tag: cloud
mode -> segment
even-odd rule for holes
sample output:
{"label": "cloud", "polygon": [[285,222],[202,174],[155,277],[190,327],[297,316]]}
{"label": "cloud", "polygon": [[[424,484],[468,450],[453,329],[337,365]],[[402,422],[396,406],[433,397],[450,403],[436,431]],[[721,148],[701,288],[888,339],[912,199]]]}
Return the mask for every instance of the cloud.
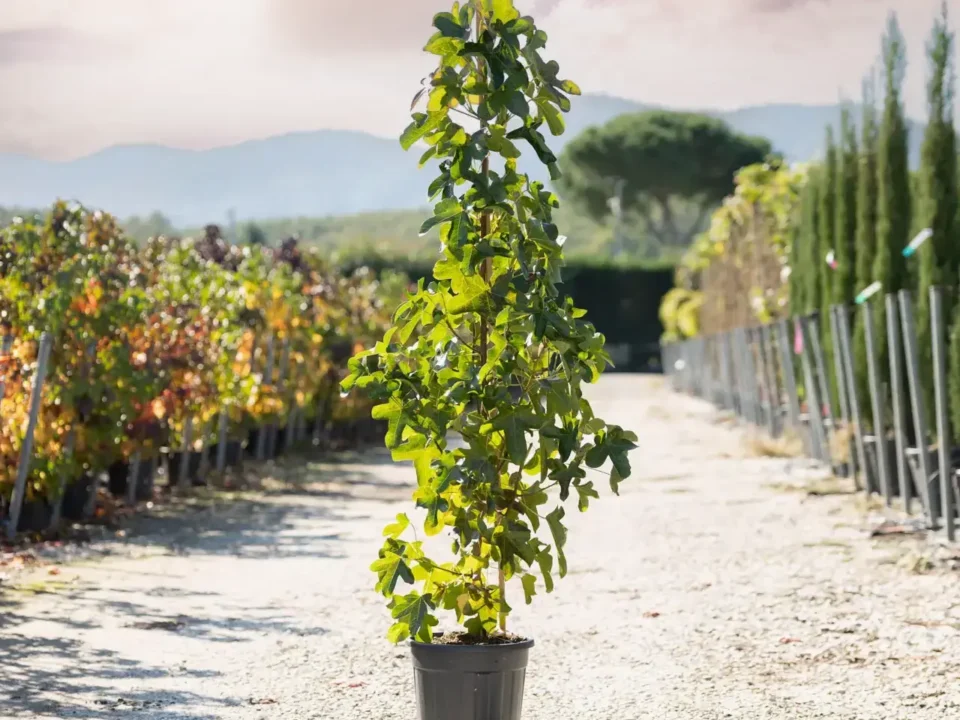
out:
{"label": "cloud", "polygon": [[431,20],[437,9],[436,0],[383,0],[377,10],[365,12],[356,5],[338,0],[269,0],[263,5],[268,25],[276,39],[283,43],[293,42],[295,47],[319,55],[327,55],[348,53],[387,52],[409,49],[412,43],[425,42],[431,33]]}
{"label": "cloud", "polygon": [[86,62],[104,56],[108,51],[103,42],[85,32],[58,26],[30,27],[0,30],[0,65],[13,65],[21,63]]}

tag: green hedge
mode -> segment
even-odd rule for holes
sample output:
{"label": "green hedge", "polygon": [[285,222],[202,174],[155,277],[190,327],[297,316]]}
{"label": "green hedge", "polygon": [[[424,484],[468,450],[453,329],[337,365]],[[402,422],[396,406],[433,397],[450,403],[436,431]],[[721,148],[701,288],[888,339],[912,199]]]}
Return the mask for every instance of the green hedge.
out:
{"label": "green hedge", "polygon": [[[659,341],[663,331],[658,313],[661,299],[674,285],[674,267],[665,264],[630,266],[572,263],[564,269],[561,291],[574,298],[577,306],[589,311],[587,317],[605,337],[618,371],[630,371],[659,370]],[[377,257],[367,262],[352,262],[343,269],[349,272],[362,264],[377,272],[387,269],[405,273],[414,280],[424,277],[431,277],[432,265],[416,262],[391,261]]]}

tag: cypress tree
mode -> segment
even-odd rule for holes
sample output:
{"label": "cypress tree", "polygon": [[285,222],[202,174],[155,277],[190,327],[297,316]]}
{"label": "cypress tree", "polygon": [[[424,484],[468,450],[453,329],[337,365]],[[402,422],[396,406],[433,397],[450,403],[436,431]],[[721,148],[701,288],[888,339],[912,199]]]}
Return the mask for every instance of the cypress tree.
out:
{"label": "cypress tree", "polygon": [[[911,206],[910,177],[908,162],[908,130],[904,119],[901,98],[906,62],[904,39],[895,13],[891,13],[883,43],[884,106],[879,132],[877,162],[878,196],[877,244],[874,265],[874,279],[882,284],[882,293],[895,293],[908,285],[908,274],[902,251],[909,240]],[[889,383],[889,358],[884,304],[875,300],[877,360],[883,385]]]}
{"label": "cypress tree", "polygon": [[835,271],[827,264],[826,255],[832,251],[836,256],[836,226],[837,164],[837,151],[832,127],[828,126],[826,130],[826,138],[824,159],[820,171],[818,191],[818,216],[817,220],[819,248],[817,261],[821,280],[821,308],[825,317],[829,317],[829,307],[834,298]]}
{"label": "cypress tree", "polygon": [[821,347],[823,352],[826,375],[824,379],[828,397],[822,399],[823,403],[828,403],[836,409],[836,387],[832,370],[834,368],[832,338],[829,321],[829,310],[836,292],[837,271],[827,261],[828,254],[832,252],[836,258],[838,237],[836,223],[836,207],[838,179],[838,153],[835,141],[833,128],[829,125],[826,130],[825,157],[821,168],[818,201],[818,238],[819,252],[816,260],[821,282],[820,310],[821,314],[820,325]]}
{"label": "cypress tree", "polygon": [[798,314],[807,314],[820,309],[821,303],[821,268],[825,264],[819,260],[819,210],[818,206],[820,179],[820,167],[812,167],[810,171],[808,181],[801,198],[801,214],[798,240],[800,244],[799,253],[801,260],[803,287],[803,306],[798,310]]}
{"label": "cypress tree", "polygon": [[856,294],[856,275],[857,195],[858,167],[858,144],[855,126],[848,107],[842,109],[840,146],[837,154],[835,244],[837,268],[834,272],[833,294],[832,299],[833,304],[850,304]]}
{"label": "cypress tree", "polygon": [[[933,359],[929,296],[929,287],[937,285],[944,287],[943,308],[945,318],[952,318],[953,288],[958,278],[957,227],[958,198],[957,175],[957,152],[953,116],[954,81],[952,71],[953,36],[948,26],[947,8],[945,2],[934,26],[927,49],[930,71],[927,88],[929,116],[923,141],[921,158],[919,212],[923,227],[930,228],[934,235],[918,250],[919,274],[917,325],[921,367],[926,369],[920,373],[924,389],[929,421],[934,419],[934,390],[932,376]],[[960,373],[960,369],[954,369],[951,374]],[[960,382],[959,374],[955,382]]]}
{"label": "cypress tree", "polygon": [[[877,191],[877,152],[878,136],[875,75],[872,71],[863,84],[863,106],[861,126],[861,145],[858,168],[857,187],[856,271],[855,292],[860,292],[874,281],[873,269],[876,252],[876,232],[878,204]],[[863,323],[854,323],[854,366],[858,395],[862,405],[860,417],[868,417],[865,413],[868,407],[869,390],[865,336]]]}
{"label": "cypress tree", "polygon": [[788,280],[789,284],[789,315],[798,315],[804,311],[804,287],[805,279],[803,239],[801,229],[801,219],[799,211],[790,226],[789,234],[791,246],[789,255],[790,271]]}

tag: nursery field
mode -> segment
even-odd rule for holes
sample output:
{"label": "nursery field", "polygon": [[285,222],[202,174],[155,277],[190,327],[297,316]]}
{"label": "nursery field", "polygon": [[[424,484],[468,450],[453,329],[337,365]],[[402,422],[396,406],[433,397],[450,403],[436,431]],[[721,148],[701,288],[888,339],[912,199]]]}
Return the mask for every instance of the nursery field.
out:
{"label": "nursery field", "polygon": [[362,266],[346,274],[290,239],[276,249],[227,244],[212,225],[198,239],[157,237],[140,246],[132,242],[109,214],[59,202],[46,213],[14,219],[0,231],[0,519],[10,540],[20,533],[58,533],[66,522],[100,517],[120,503],[127,512],[153,497],[155,486],[182,489],[206,485],[238,463],[244,453],[262,461],[301,444],[347,445],[380,435],[365,399],[341,397],[338,386],[350,356],[380,339],[408,285],[406,278],[388,271],[375,275]]}
{"label": "nursery field", "polygon": [[[937,718],[960,714],[960,631],[958,558],[922,535],[870,536],[885,512],[808,460],[769,457],[779,450],[752,436],[704,402],[670,392],[661,378],[616,374],[587,389],[598,413],[638,431],[635,472],[614,500],[599,476],[600,498],[587,514],[570,513],[569,573],[558,593],[538,598],[537,613],[518,602],[510,627],[535,637],[524,704],[526,720],[644,720]],[[126,537],[98,540],[70,561],[55,552],[16,571],[7,556],[0,593],[0,717],[42,719],[129,717],[170,720],[286,718],[411,720],[416,714],[409,649],[382,638],[389,619],[367,569],[382,541],[381,528],[409,503],[414,469],[390,463],[380,450],[331,456],[304,455],[261,466],[259,488],[228,496],[215,493],[145,511],[126,526]]]}

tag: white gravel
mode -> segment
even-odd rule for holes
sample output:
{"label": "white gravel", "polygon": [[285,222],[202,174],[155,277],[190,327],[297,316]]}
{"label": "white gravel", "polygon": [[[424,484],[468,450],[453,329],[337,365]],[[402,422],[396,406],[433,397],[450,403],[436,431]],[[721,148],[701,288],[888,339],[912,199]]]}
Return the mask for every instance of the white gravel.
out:
{"label": "white gravel", "polygon": [[[638,431],[641,446],[632,457],[635,474],[616,500],[608,492],[583,516],[573,511],[568,551],[571,572],[554,594],[517,608],[511,629],[535,637],[525,702],[525,720],[662,720],[721,719],[937,720],[960,717],[960,582],[946,551],[917,538],[870,539],[867,530],[876,520],[852,496],[809,497],[800,489],[823,473],[801,461],[747,457],[743,434],[702,403],[668,393],[659,377],[621,376],[606,377],[592,393],[599,415]],[[245,502],[218,505],[176,518],[141,520],[132,538],[112,544],[110,556],[11,576],[0,599],[0,718],[247,718],[412,720],[416,717],[409,652],[382,639],[389,622],[369,572],[384,523],[406,507],[410,469],[388,465],[379,453],[362,461],[309,465],[310,482],[297,492],[269,492]]]}

